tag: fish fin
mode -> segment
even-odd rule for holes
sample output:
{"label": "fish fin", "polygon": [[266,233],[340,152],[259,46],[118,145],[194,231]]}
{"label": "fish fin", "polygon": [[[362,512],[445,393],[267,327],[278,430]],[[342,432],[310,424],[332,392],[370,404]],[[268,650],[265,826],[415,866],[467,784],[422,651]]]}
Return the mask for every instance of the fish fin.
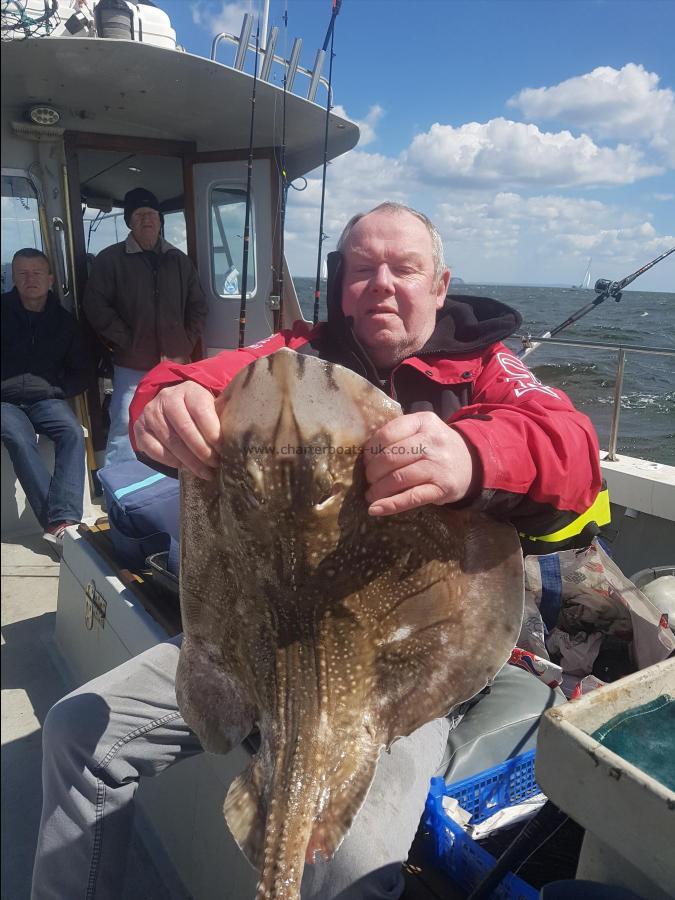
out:
{"label": "fish fin", "polygon": [[267,813],[264,795],[264,779],[261,765],[254,759],[246,770],[231,783],[224,804],[224,814],[229,828],[236,842],[251,864],[258,870],[262,869],[266,817]]}
{"label": "fish fin", "polygon": [[197,735],[205,750],[216,753],[226,753],[242,742],[252,731],[255,719],[255,711],[238,681],[214,661],[209,649],[200,642],[185,635],[181,649],[176,676],[176,694],[179,708],[184,719]]}
{"label": "fish fin", "polygon": [[[333,780],[335,784],[341,785],[341,789],[331,791],[327,806],[318,813],[308,846],[306,858],[308,862],[312,861],[315,854],[319,854],[324,860],[330,860],[338,849],[349,831],[354,820],[364,803],[374,779],[380,748],[373,745],[365,759],[359,758],[357,771],[338,772]],[[345,753],[346,761],[354,759],[353,754]]]}
{"label": "fish fin", "polygon": [[399,736],[407,735],[431,719],[446,715],[450,707],[468,699],[480,691],[508,659],[519,634],[523,607],[523,562],[517,534],[513,527],[468,510],[446,512],[448,544],[451,549],[447,559],[430,558],[412,574],[404,569],[402,578],[388,587],[385,594],[393,599],[380,623],[386,638],[378,650],[376,669],[376,694],[379,699],[377,715],[389,742]]}

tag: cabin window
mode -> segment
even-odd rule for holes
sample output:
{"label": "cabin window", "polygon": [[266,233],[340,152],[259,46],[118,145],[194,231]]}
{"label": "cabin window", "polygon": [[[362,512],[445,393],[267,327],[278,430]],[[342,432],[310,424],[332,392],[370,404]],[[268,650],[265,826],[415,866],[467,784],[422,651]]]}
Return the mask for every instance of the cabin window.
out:
{"label": "cabin window", "polygon": [[124,241],[130,231],[124,221],[123,212],[119,210],[113,210],[111,205],[106,209],[86,206],[83,212],[83,219],[86,253],[90,259],[96,256],[102,250],[114,244]]}
{"label": "cabin window", "polygon": [[12,290],[13,282],[11,271],[11,260],[17,250],[29,247],[45,251],[40,225],[38,195],[32,183],[27,177],[16,175],[2,175],[2,196],[1,269],[2,291]]}
{"label": "cabin window", "polygon": [[[126,240],[130,230],[124,221],[123,211],[118,210],[112,211],[98,210],[94,208],[86,207],[83,214],[86,248],[86,252],[94,257],[103,249],[111,245]],[[164,213],[164,237],[170,243],[187,254],[187,247],[185,215],[183,209]]]}
{"label": "cabin window", "polygon": [[[211,191],[211,247],[213,291],[221,297],[240,297],[242,289],[243,253],[243,240],[245,220],[246,200],[245,191],[228,188],[216,188]],[[253,209],[251,209],[249,251],[247,273],[247,296],[252,296],[256,290],[255,235]]]}
{"label": "cabin window", "polygon": [[168,242],[183,252],[187,255],[187,239],[185,215],[183,209],[164,213],[164,227],[163,231],[164,237]]}

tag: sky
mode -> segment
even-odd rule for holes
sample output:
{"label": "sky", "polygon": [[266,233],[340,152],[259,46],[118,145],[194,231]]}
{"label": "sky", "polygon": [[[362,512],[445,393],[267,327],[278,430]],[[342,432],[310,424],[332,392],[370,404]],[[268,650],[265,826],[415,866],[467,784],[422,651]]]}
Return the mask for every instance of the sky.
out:
{"label": "sky", "polygon": [[[470,283],[580,284],[590,258],[592,279],[624,277],[675,244],[675,0],[344,0],[335,25],[334,108],[362,128],[358,146],[329,165],[325,219],[326,251],[331,250],[347,218],[389,199],[403,202],[425,212],[440,229],[452,273]],[[187,51],[209,57],[213,36],[220,31],[239,33],[244,13],[261,11],[261,0],[154,0],[170,17],[179,42]],[[310,174],[306,191],[289,190],[285,252],[293,275],[311,275],[316,269],[321,183],[321,170]],[[304,38],[302,64],[310,68],[327,32],[331,0],[271,0],[269,24],[282,26],[277,53],[288,52],[295,36]],[[675,253],[634,282],[634,289],[675,292]],[[218,60],[231,63],[232,51],[221,45]],[[281,19],[287,9],[287,32]]]}

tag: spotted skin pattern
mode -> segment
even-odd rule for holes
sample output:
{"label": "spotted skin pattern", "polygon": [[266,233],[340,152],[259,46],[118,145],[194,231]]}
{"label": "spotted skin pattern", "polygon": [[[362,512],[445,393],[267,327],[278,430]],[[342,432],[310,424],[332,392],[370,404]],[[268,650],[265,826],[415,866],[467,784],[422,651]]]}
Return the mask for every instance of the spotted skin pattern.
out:
{"label": "spotted skin pattern", "polygon": [[472,510],[428,507],[389,517],[369,517],[361,449],[375,430],[400,413],[400,407],[371,384],[349,370],[284,349],[249,366],[235,377],[217,401],[222,427],[221,466],[214,482],[182,474],[181,604],[185,635],[177,677],[178,703],[183,716],[209,751],[226,753],[258,726],[261,746],[247,770],[231,784],[223,811],[234,838],[261,875],[256,898],[297,899],[305,860],[333,856],[366,798],[380,751],[484,688],[508,658],[520,631],[523,597],[522,557],[515,529]]}

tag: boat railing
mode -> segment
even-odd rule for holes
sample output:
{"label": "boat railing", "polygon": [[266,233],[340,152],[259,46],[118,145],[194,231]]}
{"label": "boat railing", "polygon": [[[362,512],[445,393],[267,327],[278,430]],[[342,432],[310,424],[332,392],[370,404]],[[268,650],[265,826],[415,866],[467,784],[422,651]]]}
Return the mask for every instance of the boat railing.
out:
{"label": "boat railing", "polygon": [[614,351],[617,355],[612,413],[608,451],[604,461],[617,461],[616,449],[617,445],[619,421],[621,408],[621,395],[623,384],[626,357],[628,353],[667,356],[675,357],[675,350],[661,347],[625,345],[621,344],[557,338],[541,337],[534,339],[529,335],[516,335],[522,342],[525,349],[536,343],[541,344],[545,343],[557,345]]}
{"label": "boat railing", "polygon": [[269,82],[273,63],[279,64],[285,72],[287,92],[292,92],[296,77],[298,73],[310,79],[306,99],[314,103],[319,83],[325,87],[332,107],[332,99],[328,80],[320,74],[326,54],[321,48],[317,52],[314,67],[310,70],[300,65],[299,60],[303,42],[301,38],[295,38],[288,60],[275,54],[280,28],[274,25],[270,30],[268,35],[264,32],[259,44],[250,40],[254,17],[247,13],[244,17],[241,31],[238,36],[228,32],[221,32],[213,38],[210,60],[216,61],[218,47],[222,41],[233,43],[237,48],[232,68],[243,71],[248,52],[258,53],[259,69],[259,77],[261,81]]}

